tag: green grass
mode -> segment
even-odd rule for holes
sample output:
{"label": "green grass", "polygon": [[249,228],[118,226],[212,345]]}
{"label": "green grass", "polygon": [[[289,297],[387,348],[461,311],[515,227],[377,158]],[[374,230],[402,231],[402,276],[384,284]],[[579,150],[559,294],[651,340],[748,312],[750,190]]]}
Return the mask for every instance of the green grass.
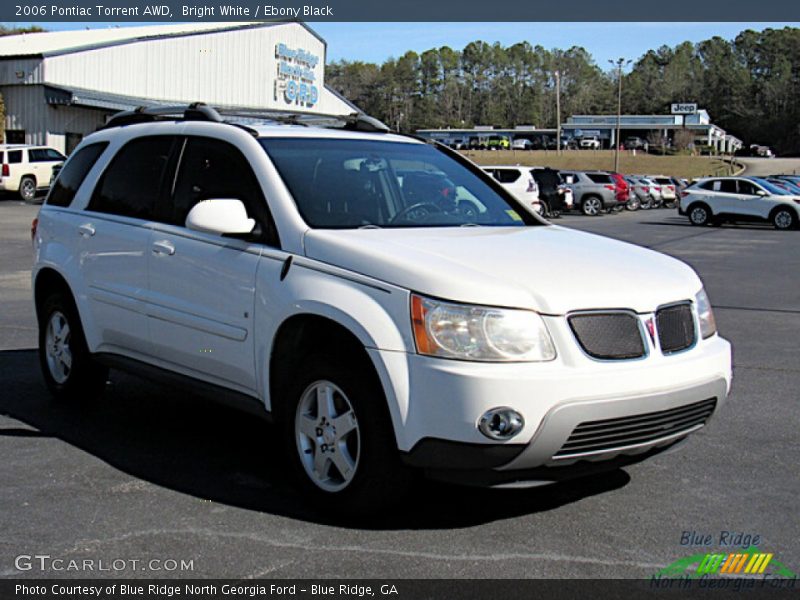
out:
{"label": "green grass", "polygon": [[[612,170],[614,166],[614,152],[610,150],[568,150],[559,155],[554,151],[532,151],[512,150],[488,151],[469,151],[462,152],[472,160],[482,165],[500,165],[547,166],[558,169],[571,170]],[[716,158],[683,155],[673,156],[661,156],[639,152],[634,155],[628,151],[620,153],[619,172],[627,174],[671,175],[690,179],[705,176],[728,175],[737,167]]]}

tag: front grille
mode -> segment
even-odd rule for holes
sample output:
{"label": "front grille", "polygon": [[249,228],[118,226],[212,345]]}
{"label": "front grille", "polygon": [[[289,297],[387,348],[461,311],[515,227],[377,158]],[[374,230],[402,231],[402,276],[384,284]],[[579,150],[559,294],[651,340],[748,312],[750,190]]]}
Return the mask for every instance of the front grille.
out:
{"label": "front grille", "polygon": [[637,358],[644,356],[646,351],[638,319],[635,315],[622,312],[610,312],[606,313],[584,313],[572,315],[568,318],[569,324],[579,344],[588,355],[594,358],[609,360],[617,360]]}
{"label": "front grille", "polygon": [[674,353],[691,347],[695,342],[695,329],[693,316],[690,304],[685,303],[662,308],[656,312],[656,322],[661,349],[664,354]]}
{"label": "front grille", "polygon": [[602,453],[627,447],[641,445],[661,439],[686,433],[690,430],[704,425],[715,409],[716,399],[712,398],[703,401],[667,410],[618,418],[586,422],[579,424],[553,458],[565,458],[577,455]]}

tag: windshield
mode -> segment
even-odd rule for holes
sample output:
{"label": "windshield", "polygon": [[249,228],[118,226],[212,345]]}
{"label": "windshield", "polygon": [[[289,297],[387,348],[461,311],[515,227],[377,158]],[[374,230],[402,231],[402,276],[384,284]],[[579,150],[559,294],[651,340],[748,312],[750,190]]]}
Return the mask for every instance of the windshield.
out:
{"label": "windshield", "polygon": [[494,226],[521,226],[541,223],[532,217],[521,214],[524,209],[509,202],[479,176],[441,150],[426,144],[350,139],[319,139],[303,137],[299,138],[263,138],[259,140],[270,157],[292,195],[304,220],[313,228],[343,229],[365,227],[447,227],[471,225]]}
{"label": "windshield", "polygon": [[750,179],[759,184],[765,189],[772,194],[777,195],[791,195],[791,193],[784,189],[772,184],[766,180],[759,178],[754,177]]}

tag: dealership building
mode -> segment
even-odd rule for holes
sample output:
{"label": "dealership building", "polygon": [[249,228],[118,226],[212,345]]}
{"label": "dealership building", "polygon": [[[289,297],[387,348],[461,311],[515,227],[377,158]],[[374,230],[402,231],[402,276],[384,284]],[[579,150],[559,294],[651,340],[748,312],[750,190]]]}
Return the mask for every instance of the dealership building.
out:
{"label": "dealership building", "polygon": [[[700,109],[692,114],[682,115],[620,115],[620,138],[623,143],[628,137],[637,137],[647,140],[654,133],[656,138],[673,140],[676,131],[687,130],[694,134],[694,142],[712,147],[715,152],[731,153],[742,147],[742,141],[711,122],[711,118],[706,110]],[[533,126],[519,126],[512,128],[499,128],[481,126],[468,129],[425,129],[417,132],[420,136],[448,143],[457,140],[465,144],[469,143],[470,138],[483,138],[493,135],[502,135],[512,140],[520,138],[530,139],[538,147],[548,147],[547,142],[552,142],[556,136],[556,129],[540,129]],[[613,148],[616,141],[617,115],[572,115],[562,126],[562,139],[578,139],[590,136],[598,137],[603,148]]]}
{"label": "dealership building", "polygon": [[0,91],[5,103],[5,143],[45,144],[68,154],[84,136],[104,125],[111,114],[145,105],[187,104],[198,101],[225,108],[292,110],[330,114],[351,114],[359,109],[325,85],[326,42],[305,24],[294,22],[276,23],[206,23],[21,34],[0,38]]}

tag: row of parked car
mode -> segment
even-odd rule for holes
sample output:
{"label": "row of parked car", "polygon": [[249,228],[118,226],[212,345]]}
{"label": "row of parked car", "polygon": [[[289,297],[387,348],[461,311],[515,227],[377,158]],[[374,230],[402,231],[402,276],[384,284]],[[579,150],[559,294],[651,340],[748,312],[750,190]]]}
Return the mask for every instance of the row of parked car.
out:
{"label": "row of parked car", "polygon": [[557,217],[563,212],[575,210],[587,216],[595,216],[603,213],[664,207],[674,208],[681,190],[688,186],[688,181],[665,176],[623,175],[615,172],[597,171],[559,171],[551,168],[514,165],[497,165],[484,167],[497,181],[509,189],[517,199],[533,212],[551,217]]}

